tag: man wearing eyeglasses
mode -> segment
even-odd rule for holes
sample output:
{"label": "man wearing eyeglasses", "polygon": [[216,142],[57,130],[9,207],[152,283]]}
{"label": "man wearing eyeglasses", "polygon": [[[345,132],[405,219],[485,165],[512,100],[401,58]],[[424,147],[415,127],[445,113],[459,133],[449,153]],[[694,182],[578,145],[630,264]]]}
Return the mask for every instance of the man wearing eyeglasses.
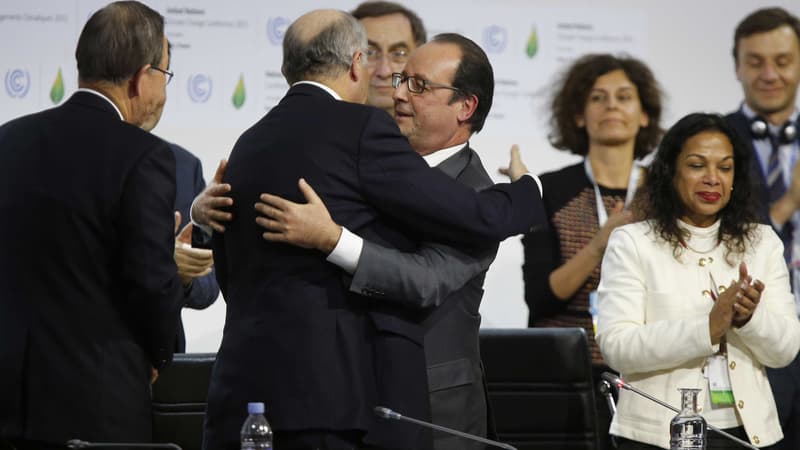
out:
{"label": "man wearing eyeglasses", "polygon": [[174,237],[175,161],[166,143],[139,128],[158,120],[165,101],[169,56],[162,15],[137,1],[113,3],[95,12],[86,23],[77,42],[78,91],[58,107],[10,121],[0,128],[0,176],[6,187],[0,191],[1,232],[8,237],[0,254],[0,439],[0,448],[35,449],[62,448],[68,439],[108,442],[148,442],[152,441],[151,382],[172,357],[176,325],[182,303],[181,287],[173,257]]}
{"label": "man wearing eyeglasses", "polygon": [[[257,209],[266,216],[256,220],[267,229],[265,239],[318,249],[329,255],[326,259],[353,275],[348,289],[370,299],[422,311],[420,323],[425,329],[424,341],[430,402],[433,423],[477,435],[494,437],[479,350],[480,305],[486,271],[495,257],[498,245],[488,242],[475,246],[450,246],[432,243],[422,244],[415,252],[405,252],[362,239],[333,222],[324,205],[309,186],[304,185],[307,204],[297,204],[275,196],[262,197],[267,203],[257,203]],[[468,140],[472,134],[481,130],[492,103],[494,82],[492,68],[484,52],[471,40],[456,34],[442,34],[413,52],[402,72],[393,74],[395,120],[411,145],[428,163],[460,182],[477,190],[488,188],[492,183],[475,151],[470,148]],[[483,449],[482,444],[438,433],[435,437],[434,449]],[[515,167],[514,177],[519,177],[525,168]],[[531,197],[530,202],[532,209],[540,199]]]}
{"label": "man wearing eyeglasses", "polygon": [[352,15],[364,25],[368,39],[367,62],[373,73],[370,83],[367,104],[384,110],[394,116],[392,73],[402,71],[410,52],[426,42],[426,31],[422,21],[414,12],[397,3],[382,1],[369,1],[360,4],[352,11]]}

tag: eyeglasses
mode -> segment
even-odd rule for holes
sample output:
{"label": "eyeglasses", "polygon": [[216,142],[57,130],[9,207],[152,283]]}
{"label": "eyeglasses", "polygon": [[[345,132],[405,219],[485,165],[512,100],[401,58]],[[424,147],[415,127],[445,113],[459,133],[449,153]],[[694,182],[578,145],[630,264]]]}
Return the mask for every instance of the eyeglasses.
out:
{"label": "eyeglasses", "polygon": [[152,69],[162,73],[165,74],[166,78],[166,84],[169,84],[172,79],[174,75],[174,73],[151,65],[150,69]]}
{"label": "eyeglasses", "polygon": [[452,90],[458,92],[462,92],[461,89],[451,86],[443,84],[432,82],[416,76],[410,75],[405,75],[401,73],[392,73],[392,86],[397,89],[403,82],[407,82],[407,85],[409,92],[418,94],[422,93],[427,89],[442,88]]}
{"label": "eyeglasses", "polygon": [[[409,55],[409,51],[404,48],[390,50],[386,55],[387,55],[391,63],[400,64],[405,64]],[[384,53],[379,49],[371,45],[366,50],[367,61],[368,65],[372,66],[376,65],[382,61],[384,57]]]}

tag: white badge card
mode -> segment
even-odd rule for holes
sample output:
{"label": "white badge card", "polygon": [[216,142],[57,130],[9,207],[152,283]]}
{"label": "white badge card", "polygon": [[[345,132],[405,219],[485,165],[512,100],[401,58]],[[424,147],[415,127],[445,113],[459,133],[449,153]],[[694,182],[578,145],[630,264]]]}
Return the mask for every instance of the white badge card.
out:
{"label": "white badge card", "polygon": [[725,355],[720,354],[716,354],[709,357],[707,363],[707,375],[709,383],[710,396],[713,406],[730,406],[734,404],[734,398],[731,386],[727,365],[727,359]]}

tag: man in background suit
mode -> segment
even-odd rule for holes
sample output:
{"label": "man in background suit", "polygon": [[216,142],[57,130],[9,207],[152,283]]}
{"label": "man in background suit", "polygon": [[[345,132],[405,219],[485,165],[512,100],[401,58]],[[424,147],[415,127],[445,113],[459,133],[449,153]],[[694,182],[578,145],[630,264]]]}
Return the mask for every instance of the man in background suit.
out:
{"label": "man in background suit", "polygon": [[[497,245],[493,243],[476,249],[451,247],[434,243],[423,244],[415,253],[406,253],[362,239],[334,223],[324,206],[310,187],[306,187],[308,205],[300,205],[275,196],[264,196],[265,203],[258,203],[255,207],[267,217],[256,219],[267,231],[265,239],[318,249],[328,255],[327,259],[353,275],[349,289],[370,298],[395,303],[401,306],[423,309],[424,343],[433,423],[486,437],[489,420],[484,379],[479,350],[480,303],[486,271],[496,254]],[[415,150],[432,166],[477,191],[493,185],[477,154],[467,143],[471,135],[481,130],[492,103],[494,81],[491,65],[484,52],[471,40],[456,34],[442,34],[412,52],[405,70],[398,77],[394,94],[396,115],[401,130]],[[443,434],[435,434],[434,448],[438,450],[484,448],[482,444]],[[456,99],[470,97],[470,107],[464,110]]]}
{"label": "man in background suit", "polygon": [[[753,12],[738,25],[735,31],[733,53],[737,78],[741,84],[745,98],[739,110],[725,117],[737,131],[742,140],[750,145],[755,155],[751,171],[756,184],[762,220],[771,224],[784,243],[784,254],[790,264],[796,301],[800,298],[797,273],[800,256],[795,248],[800,248],[800,148],[800,113],[796,106],[798,86],[800,82],[800,20],[782,8],[765,8]],[[796,449],[800,444],[800,356],[786,367],[778,369],[766,368],[785,438],[775,446],[781,449]]]}
{"label": "man in background suit", "polygon": [[[193,224],[189,222],[190,207],[194,198],[202,192],[205,187],[201,161],[189,151],[173,143],[168,143],[176,159],[176,199],[174,208],[181,222],[187,222],[176,237],[175,250],[175,259],[182,282],[185,302],[184,306],[193,309],[204,309],[212,305],[220,293],[213,267],[213,255],[211,250],[207,248],[210,244],[210,236],[201,230],[194,230]],[[186,351],[186,338],[182,320],[178,324],[175,352],[182,353]]]}
{"label": "man in background suit", "polygon": [[[535,183],[529,176],[511,185],[495,187],[478,194],[453,182],[440,172],[430,169],[410,148],[389,117],[378,110],[357,105],[366,99],[369,71],[363,59],[366,40],[363,29],[351,16],[327,9],[306,14],[288,28],[284,41],[284,74],[292,86],[284,100],[238,140],[226,170],[225,181],[233,186],[233,218],[225,233],[213,236],[218,278],[228,306],[222,345],[212,375],[204,441],[205,448],[235,448],[247,400],[263,400],[269,405],[267,414],[275,430],[275,446],[293,448],[358,448],[363,442],[388,448],[428,448],[422,433],[413,427],[392,426],[374,420],[371,408],[384,402],[405,406],[410,415],[429,416],[421,328],[402,311],[386,307],[373,307],[366,299],[347,292],[340,280],[339,273],[316,252],[260,241],[252,204],[264,191],[299,200],[296,182],[302,176],[315,184],[336,218],[351,229],[382,244],[408,249],[413,245],[408,231],[464,243],[474,239],[496,241],[540,222],[544,215],[522,204],[539,193]],[[247,349],[264,349],[270,361],[255,359],[246,354]]]}
{"label": "man in background suit", "polygon": [[[9,238],[0,254],[0,366],[0,444],[21,448],[59,448],[69,439],[146,442],[152,440],[150,382],[171,359],[182,290],[173,258],[174,230],[175,161],[166,143],[139,128],[159,117],[165,101],[169,62],[162,16],[139,2],[115,2],[101,9],[90,17],[79,37],[76,53],[80,90],[59,107],[13,120],[0,128],[0,177],[6,185],[0,192],[0,209],[4,217],[0,229]],[[120,44],[109,48],[108,41]]]}

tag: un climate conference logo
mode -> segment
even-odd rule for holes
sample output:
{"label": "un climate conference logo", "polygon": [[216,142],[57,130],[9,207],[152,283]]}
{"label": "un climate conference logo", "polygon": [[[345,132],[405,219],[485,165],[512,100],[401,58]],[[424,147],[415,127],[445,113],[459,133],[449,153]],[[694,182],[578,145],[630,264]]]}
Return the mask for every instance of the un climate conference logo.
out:
{"label": "un climate conference logo", "polygon": [[194,74],[189,77],[187,87],[188,94],[191,100],[196,103],[205,103],[210,98],[212,91],[212,82],[211,78],[204,74]]}
{"label": "un climate conference logo", "polygon": [[5,80],[5,87],[8,95],[13,98],[22,98],[26,96],[30,88],[30,75],[28,71],[21,69],[14,69],[6,71]]}
{"label": "un climate conference logo", "polygon": [[267,37],[272,45],[280,45],[283,41],[284,36],[287,29],[290,24],[290,20],[285,17],[272,17],[268,19],[266,27]]}
{"label": "un climate conference logo", "polygon": [[507,43],[508,34],[505,28],[496,25],[492,25],[485,28],[483,34],[483,40],[486,51],[490,53],[502,53],[506,47]]}
{"label": "un climate conference logo", "polygon": [[491,25],[483,29],[483,44],[487,52],[492,53],[502,53],[506,48],[506,44],[508,41],[508,32],[505,28],[495,25]]}

